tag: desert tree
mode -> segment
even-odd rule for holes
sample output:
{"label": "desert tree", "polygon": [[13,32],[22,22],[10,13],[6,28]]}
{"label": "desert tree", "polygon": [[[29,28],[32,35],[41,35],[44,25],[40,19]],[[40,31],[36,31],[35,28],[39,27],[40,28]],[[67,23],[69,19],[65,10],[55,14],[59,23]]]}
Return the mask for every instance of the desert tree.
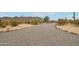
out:
{"label": "desert tree", "polygon": [[44,17],[44,22],[48,23],[47,22],[49,21],[49,17],[47,16]]}

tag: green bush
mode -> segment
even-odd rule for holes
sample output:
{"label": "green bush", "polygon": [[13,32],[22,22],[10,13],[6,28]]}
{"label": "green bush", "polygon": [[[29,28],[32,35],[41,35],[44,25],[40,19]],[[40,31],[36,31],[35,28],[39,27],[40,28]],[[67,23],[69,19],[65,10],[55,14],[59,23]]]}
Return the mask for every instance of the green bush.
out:
{"label": "green bush", "polygon": [[44,22],[47,23],[49,22],[49,17],[47,16],[45,17],[44,18]]}
{"label": "green bush", "polygon": [[68,21],[65,19],[58,19],[58,25],[63,25],[68,24]]}

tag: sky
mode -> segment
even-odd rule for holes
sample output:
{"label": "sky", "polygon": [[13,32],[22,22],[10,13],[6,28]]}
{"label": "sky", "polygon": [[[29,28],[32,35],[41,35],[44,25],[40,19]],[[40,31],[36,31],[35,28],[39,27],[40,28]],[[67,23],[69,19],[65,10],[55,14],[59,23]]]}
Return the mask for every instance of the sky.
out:
{"label": "sky", "polygon": [[[31,16],[36,17],[36,16],[41,17],[45,18],[43,17],[48,16],[50,17],[50,20],[57,20],[59,18],[65,18],[72,19],[73,13],[74,12],[0,12],[0,17],[6,17],[10,16],[8,17],[21,16],[28,16],[26,17]],[[76,18],[79,18],[79,12],[76,12]]]}

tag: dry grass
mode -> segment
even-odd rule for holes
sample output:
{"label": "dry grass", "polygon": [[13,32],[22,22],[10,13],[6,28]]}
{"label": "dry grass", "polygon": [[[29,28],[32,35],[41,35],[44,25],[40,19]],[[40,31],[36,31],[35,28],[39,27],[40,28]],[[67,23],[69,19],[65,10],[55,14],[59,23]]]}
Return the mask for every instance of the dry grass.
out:
{"label": "dry grass", "polygon": [[56,27],[66,31],[77,34],[79,34],[79,27],[78,27],[73,24],[69,24],[71,23],[68,24],[63,26],[58,26]]}

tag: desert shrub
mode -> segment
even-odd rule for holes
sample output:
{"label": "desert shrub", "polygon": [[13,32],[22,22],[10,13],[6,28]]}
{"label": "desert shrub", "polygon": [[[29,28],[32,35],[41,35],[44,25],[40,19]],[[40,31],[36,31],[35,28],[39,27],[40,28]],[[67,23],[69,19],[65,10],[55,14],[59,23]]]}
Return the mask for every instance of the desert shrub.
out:
{"label": "desert shrub", "polygon": [[79,20],[75,20],[74,23],[76,26],[79,26]]}
{"label": "desert shrub", "polygon": [[68,23],[69,22],[65,19],[58,19],[58,25],[64,25]]}
{"label": "desert shrub", "polygon": [[1,19],[0,21],[0,28],[1,26]]}
{"label": "desert shrub", "polygon": [[74,20],[69,20],[68,22],[77,26],[79,26],[79,20],[77,18],[74,22]]}
{"label": "desert shrub", "polygon": [[12,27],[19,25],[21,23],[16,21],[11,21],[11,26],[14,26]]}
{"label": "desert shrub", "polygon": [[74,21],[72,20],[67,21],[72,24],[74,24]]}
{"label": "desert shrub", "polygon": [[32,20],[31,23],[33,25],[37,25],[38,24],[38,20]]}
{"label": "desert shrub", "polygon": [[3,28],[7,26],[6,24],[2,24],[1,27]]}
{"label": "desert shrub", "polygon": [[0,27],[3,28],[7,26],[8,25],[4,22],[0,22]]}
{"label": "desert shrub", "polygon": [[38,20],[39,24],[42,24],[43,22],[43,20]]}
{"label": "desert shrub", "polygon": [[11,24],[11,20],[5,20],[3,21],[6,25],[10,25]]}
{"label": "desert shrub", "polygon": [[35,25],[43,23],[43,18],[37,17],[4,17],[0,18],[0,27],[6,27],[8,25],[14,26],[13,27],[18,25],[21,24],[31,24]]}
{"label": "desert shrub", "polygon": [[35,25],[43,23],[43,20],[33,19],[35,20],[31,20],[30,23],[31,24]]}
{"label": "desert shrub", "polygon": [[26,23],[24,24],[30,24],[30,21],[28,20],[24,22]]}

